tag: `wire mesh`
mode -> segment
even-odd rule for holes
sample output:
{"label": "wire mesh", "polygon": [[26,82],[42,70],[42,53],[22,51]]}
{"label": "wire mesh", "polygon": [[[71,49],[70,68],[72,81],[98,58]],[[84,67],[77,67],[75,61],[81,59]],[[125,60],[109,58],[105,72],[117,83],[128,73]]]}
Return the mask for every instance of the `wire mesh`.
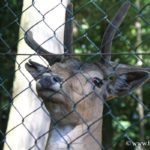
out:
{"label": "wire mesh", "polygon": [[[26,132],[25,137],[34,142],[31,145],[23,146],[20,140],[20,148],[25,149],[46,149],[45,145],[42,147],[37,143],[42,142],[46,145],[47,141],[44,141],[46,136],[50,136],[52,133],[61,138],[66,147],[65,149],[74,149],[73,145],[82,145],[79,140],[88,135],[92,146],[93,145],[98,145],[99,149],[145,149],[149,149],[150,145],[150,133],[149,129],[150,121],[150,111],[149,92],[150,88],[149,81],[140,88],[124,97],[120,97],[112,101],[108,102],[103,101],[104,105],[104,111],[102,116],[96,116],[96,119],[89,122],[82,116],[89,108],[89,112],[95,114],[96,110],[92,112],[90,110],[94,104],[84,110],[83,114],[79,113],[78,108],[81,103],[86,103],[86,99],[94,93],[97,98],[102,102],[102,97],[94,90],[87,93],[81,97],[77,102],[68,95],[74,91],[68,92],[62,90],[63,94],[67,97],[72,107],[68,113],[62,111],[61,119],[55,120],[55,114],[49,114],[45,106],[45,102],[41,101],[37,92],[32,86],[35,81],[29,79],[27,74],[22,70],[22,66],[26,60],[35,55],[40,58],[45,56],[34,53],[27,52],[23,53],[17,52],[17,46],[18,42],[22,41],[24,37],[19,36],[19,28],[24,34],[27,29],[20,25],[21,14],[22,14],[31,9],[37,10],[37,11],[43,19],[34,24],[32,28],[36,27],[40,22],[44,22],[51,32],[53,32],[53,36],[48,38],[46,41],[40,43],[40,45],[55,38],[60,45],[64,46],[63,44],[56,35],[58,30],[65,24],[63,24],[54,30],[49,26],[45,20],[46,15],[50,13],[60,6],[66,9],[66,7],[61,0],[54,8],[47,10],[44,15],[41,12],[36,6],[34,1],[24,10],[22,10],[23,2],[14,0],[9,1],[5,0],[1,0],[0,15],[1,20],[0,25],[0,65],[1,63],[0,72],[0,149],[3,149],[4,143],[9,150],[14,150],[11,141],[7,141],[7,135],[15,133],[21,126]],[[100,53],[99,48],[103,34],[107,24],[111,23],[111,19],[124,1],[122,0],[101,1],[93,0],[85,0],[79,1],[71,0],[74,6],[73,21],[73,27],[74,39],[72,45],[74,50],[74,54],[65,54],[74,56],[80,59],[84,62],[88,63],[98,62]],[[115,62],[119,63],[145,67],[150,66],[149,34],[150,34],[149,10],[150,4],[147,0],[137,0],[133,1],[130,1],[131,7],[126,18],[114,38],[112,49],[112,58]],[[38,113],[39,111],[43,111],[49,119],[53,125],[37,136],[33,133],[33,129],[30,127],[35,120],[40,120],[40,116],[28,124],[26,122],[34,114]],[[73,141],[63,135],[75,127],[74,123],[68,127],[67,131],[61,131],[58,127],[61,121],[71,119],[73,117],[79,119],[85,130],[76,136],[73,136]],[[19,96],[24,95],[22,94],[29,90],[33,97],[36,97],[38,102],[36,109],[28,110],[27,109],[24,115],[20,110],[27,106],[25,106],[18,108],[15,102]],[[9,118],[10,107],[14,109],[21,118],[15,126],[9,130],[6,131],[6,129]],[[13,83],[15,76],[18,72],[22,75],[20,83],[24,84],[24,81],[28,82],[28,85],[14,96],[14,90]],[[102,143],[99,141],[101,132],[97,138],[91,129],[103,120],[102,135]],[[75,78],[77,73],[75,73],[62,82],[62,87],[71,82]],[[87,82],[91,82],[84,73],[81,71],[78,73],[82,80]],[[82,68],[82,65],[73,60],[74,65],[71,66]],[[46,128],[46,122],[41,122],[41,128]],[[32,100],[31,96],[29,97],[21,97],[24,102],[27,98]],[[20,137],[11,136],[19,142]],[[55,149],[63,149],[58,146],[56,141]],[[17,57],[23,59],[19,62]],[[75,81],[80,82],[78,78]],[[15,63],[17,67],[15,69]],[[87,146],[81,148],[83,149]]]}

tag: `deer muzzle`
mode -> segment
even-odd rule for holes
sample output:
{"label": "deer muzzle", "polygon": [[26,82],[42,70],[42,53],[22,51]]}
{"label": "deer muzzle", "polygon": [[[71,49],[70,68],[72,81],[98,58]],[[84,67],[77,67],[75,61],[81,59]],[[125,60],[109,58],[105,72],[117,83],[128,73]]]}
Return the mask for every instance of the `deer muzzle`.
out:
{"label": "deer muzzle", "polygon": [[50,75],[45,73],[42,77],[43,78],[40,78],[37,82],[37,87],[38,89],[42,89],[49,90],[55,92],[59,91],[61,88],[61,81],[62,83],[61,79],[62,78],[60,78],[56,75]]}

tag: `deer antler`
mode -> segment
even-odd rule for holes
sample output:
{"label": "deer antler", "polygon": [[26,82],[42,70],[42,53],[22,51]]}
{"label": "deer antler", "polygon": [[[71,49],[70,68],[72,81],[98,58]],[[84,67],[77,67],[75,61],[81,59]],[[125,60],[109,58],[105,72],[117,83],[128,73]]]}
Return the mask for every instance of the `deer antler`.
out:
{"label": "deer antler", "polygon": [[116,32],[124,19],[127,13],[130,6],[130,3],[129,2],[125,2],[121,7],[114,17],[111,22],[106,29],[104,34],[103,37],[100,49],[101,49],[102,58],[101,61],[104,62],[109,62],[111,59],[111,53],[112,41]]}
{"label": "deer antler", "polygon": [[51,53],[46,50],[41,46],[33,39],[33,35],[31,31],[29,31],[25,33],[25,40],[28,45],[40,55],[44,57],[42,58],[44,58],[48,61],[50,65],[55,64],[53,63],[57,62],[61,61],[63,55],[61,54],[55,54]]}
{"label": "deer antler", "polygon": [[72,36],[73,28],[72,20],[73,14],[73,4],[71,3],[69,4],[68,5],[66,11],[66,16],[65,23],[66,21],[65,25],[64,38],[64,52],[66,52],[70,54],[74,52],[72,52],[72,48],[73,34]]}
{"label": "deer antler", "polygon": [[[63,58],[64,54],[54,54],[49,52],[42,47],[42,45],[40,45],[34,40],[33,35],[31,31],[27,31],[25,34],[25,40],[28,45],[40,55],[44,57],[49,63],[51,65],[52,65],[56,62],[60,62]],[[70,54],[72,51],[72,46],[71,48],[72,40],[72,19],[71,21],[73,10],[73,6],[70,2],[70,4],[68,4],[66,14],[66,20],[64,35],[64,53],[67,49]]]}

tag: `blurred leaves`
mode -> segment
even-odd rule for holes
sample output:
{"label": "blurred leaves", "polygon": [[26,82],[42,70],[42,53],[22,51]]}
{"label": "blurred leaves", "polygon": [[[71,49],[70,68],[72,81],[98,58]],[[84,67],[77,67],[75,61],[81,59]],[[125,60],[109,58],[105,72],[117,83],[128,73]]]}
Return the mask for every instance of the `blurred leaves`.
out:
{"label": "blurred leaves", "polygon": [[0,149],[2,149],[3,142],[1,141],[4,140],[4,135],[7,123],[9,111],[11,103],[10,103],[12,99],[11,95],[12,91],[12,87],[14,75],[15,57],[13,56],[4,55],[2,54],[12,53],[17,51],[18,36],[19,28],[19,22],[21,13],[22,1],[12,0],[1,0],[0,3],[0,50]]}

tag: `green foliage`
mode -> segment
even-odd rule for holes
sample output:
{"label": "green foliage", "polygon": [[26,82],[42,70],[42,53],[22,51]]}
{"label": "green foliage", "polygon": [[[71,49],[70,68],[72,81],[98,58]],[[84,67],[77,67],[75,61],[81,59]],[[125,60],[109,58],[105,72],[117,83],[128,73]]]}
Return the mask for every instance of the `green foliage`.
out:
{"label": "green foliage", "polygon": [[12,92],[12,87],[14,75],[15,71],[14,72],[15,56],[5,55],[8,53],[15,53],[17,49],[18,38],[19,24],[20,17],[21,13],[22,1],[12,0],[7,1],[5,0],[1,0],[0,3],[0,50],[0,150],[2,147],[2,140],[4,139],[4,135],[8,118],[9,110],[11,104],[12,98],[11,94]]}

